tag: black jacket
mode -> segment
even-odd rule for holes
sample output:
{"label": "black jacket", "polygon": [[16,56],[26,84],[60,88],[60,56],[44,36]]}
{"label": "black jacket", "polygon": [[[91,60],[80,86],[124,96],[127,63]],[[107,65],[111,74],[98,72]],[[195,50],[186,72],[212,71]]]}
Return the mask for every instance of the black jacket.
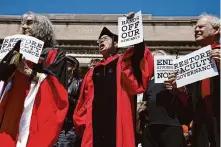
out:
{"label": "black jacket", "polygon": [[69,80],[68,85],[68,92],[69,106],[66,118],[65,119],[64,125],[63,126],[63,130],[64,128],[66,132],[70,130],[71,128],[72,130],[73,124],[73,115],[75,107],[76,107],[77,101],[79,97],[81,84],[83,80],[80,78],[73,78]]}

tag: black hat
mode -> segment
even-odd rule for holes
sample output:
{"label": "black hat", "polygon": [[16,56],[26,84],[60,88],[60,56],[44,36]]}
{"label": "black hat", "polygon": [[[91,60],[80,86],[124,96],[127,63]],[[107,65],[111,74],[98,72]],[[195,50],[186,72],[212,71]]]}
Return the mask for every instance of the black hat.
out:
{"label": "black hat", "polygon": [[67,60],[67,61],[71,62],[71,65],[72,63],[77,70],[79,67],[79,63],[77,59],[75,57],[71,56],[66,56]]}
{"label": "black hat", "polygon": [[107,35],[112,38],[113,38],[114,41],[118,41],[118,35],[117,35],[113,33],[108,29],[105,27],[104,27],[101,32],[99,36],[99,40],[103,35]]}

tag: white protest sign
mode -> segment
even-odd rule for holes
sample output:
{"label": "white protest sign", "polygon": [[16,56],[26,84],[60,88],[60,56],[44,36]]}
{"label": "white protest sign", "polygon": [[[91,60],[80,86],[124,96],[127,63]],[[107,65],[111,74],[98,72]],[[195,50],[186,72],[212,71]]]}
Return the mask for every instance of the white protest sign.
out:
{"label": "white protest sign", "polygon": [[168,77],[170,73],[174,72],[173,65],[173,60],[177,58],[174,56],[154,56],[154,75],[155,83],[162,83],[166,80],[168,80]]}
{"label": "white protest sign", "polygon": [[0,60],[1,60],[6,56],[8,52],[12,50],[15,45],[21,38],[21,35],[19,38],[19,35],[15,35],[13,36],[7,36],[4,40],[1,47],[0,52]]}
{"label": "white protest sign", "polygon": [[20,52],[25,58],[27,60],[31,61],[35,63],[38,63],[38,61],[40,57],[44,44],[44,42],[36,38],[29,36],[24,35],[22,39],[21,45],[20,48]]}
{"label": "white protest sign", "polygon": [[3,59],[6,55],[8,52],[12,50],[17,41],[21,40],[20,48],[20,52],[25,58],[27,60],[31,61],[35,63],[38,63],[39,57],[40,59],[41,52],[43,48],[44,44],[44,42],[36,38],[30,36],[22,35],[12,35],[14,36],[9,36],[4,39],[0,52],[0,59]]}
{"label": "white protest sign", "polygon": [[132,19],[127,19],[127,17],[119,17],[118,20],[118,47],[122,47],[129,46],[139,43],[143,41],[143,30],[142,15],[141,11],[140,11],[136,13]]}
{"label": "white protest sign", "polygon": [[215,61],[212,59],[210,57],[211,45],[204,47],[187,55],[179,58],[173,61],[174,65],[174,70],[177,71],[177,77],[176,81],[177,85],[178,88],[195,82],[208,78],[213,77],[218,75],[218,73]]}

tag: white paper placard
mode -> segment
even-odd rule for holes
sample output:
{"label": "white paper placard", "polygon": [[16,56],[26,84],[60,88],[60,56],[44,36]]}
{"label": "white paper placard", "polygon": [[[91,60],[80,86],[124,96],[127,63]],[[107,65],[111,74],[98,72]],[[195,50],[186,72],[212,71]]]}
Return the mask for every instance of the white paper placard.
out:
{"label": "white paper placard", "polygon": [[35,63],[38,63],[38,61],[40,57],[44,44],[44,42],[36,38],[30,36],[26,36],[24,35],[22,39],[23,39],[21,43],[20,52],[25,58],[27,60],[31,61]]}
{"label": "white paper placard", "polygon": [[195,82],[208,78],[213,77],[218,75],[217,67],[215,62],[213,58],[212,60],[210,57],[211,45],[204,47],[187,55],[179,58],[173,61],[174,65],[174,70],[177,71],[177,76],[176,80],[177,86],[178,88]]}
{"label": "white paper placard", "polygon": [[2,44],[0,51],[0,60],[1,60],[6,56],[8,52],[12,50],[15,45],[21,38],[21,36],[19,35],[15,35],[13,36],[9,36],[5,37],[5,38]]}
{"label": "white paper placard", "polygon": [[1,47],[0,52],[0,60],[1,60],[6,56],[8,52],[12,50],[15,45],[17,41],[21,40],[20,48],[20,52],[25,58],[27,60],[31,61],[37,64],[40,57],[44,44],[44,42],[36,38],[30,36],[24,35],[12,35],[14,36],[9,36],[5,38]]}
{"label": "white paper placard", "polygon": [[142,15],[141,11],[140,11],[136,13],[132,19],[127,19],[127,17],[119,17],[118,20],[118,47],[124,47],[129,46],[143,42],[143,30]]}
{"label": "white paper placard", "polygon": [[173,65],[173,60],[177,58],[174,56],[154,56],[154,77],[155,83],[162,83],[166,80],[168,80],[168,77],[170,73],[174,72]]}

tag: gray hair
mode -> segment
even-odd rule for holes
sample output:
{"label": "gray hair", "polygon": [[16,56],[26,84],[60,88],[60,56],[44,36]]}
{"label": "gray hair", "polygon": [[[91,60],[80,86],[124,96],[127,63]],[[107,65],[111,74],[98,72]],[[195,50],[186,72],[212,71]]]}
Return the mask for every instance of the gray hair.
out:
{"label": "gray hair", "polygon": [[205,13],[202,13],[199,17],[199,19],[208,18],[209,21],[212,27],[217,29],[220,28],[220,18],[219,18],[216,16]]}
{"label": "gray hair", "polygon": [[33,37],[35,37],[43,41],[44,41],[44,47],[52,47],[54,46],[56,42],[55,40],[55,36],[52,24],[49,19],[45,16],[37,14],[32,12],[28,12],[23,15],[21,21],[26,21],[28,16],[33,16],[34,19],[33,28],[31,31],[31,32],[33,35]]}
{"label": "gray hair", "polygon": [[163,50],[156,50],[152,52],[152,56],[153,56],[158,53],[163,55],[167,55],[167,53]]}

